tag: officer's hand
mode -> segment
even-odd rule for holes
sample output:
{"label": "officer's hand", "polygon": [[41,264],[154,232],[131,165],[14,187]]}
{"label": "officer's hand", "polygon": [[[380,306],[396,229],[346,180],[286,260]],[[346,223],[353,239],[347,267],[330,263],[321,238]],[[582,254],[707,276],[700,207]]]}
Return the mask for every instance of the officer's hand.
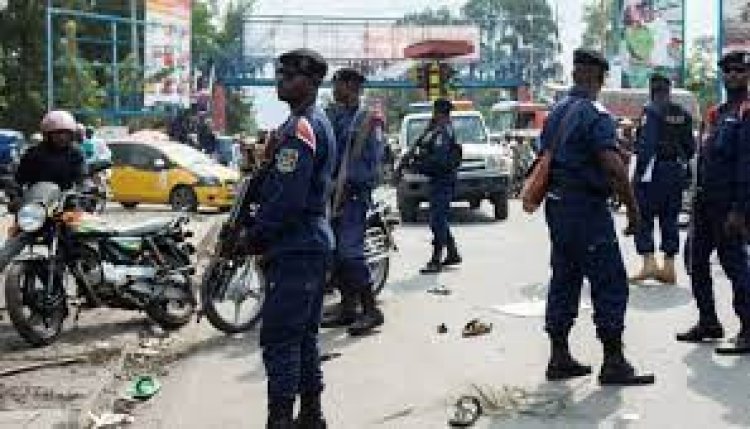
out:
{"label": "officer's hand", "polygon": [[636,210],[628,209],[626,214],[627,218],[627,225],[623,233],[627,236],[631,236],[635,234],[639,226],[640,220],[640,213]]}
{"label": "officer's hand", "polygon": [[736,212],[730,212],[725,222],[724,227],[725,234],[730,237],[748,238],[748,232],[744,216],[740,213]]}

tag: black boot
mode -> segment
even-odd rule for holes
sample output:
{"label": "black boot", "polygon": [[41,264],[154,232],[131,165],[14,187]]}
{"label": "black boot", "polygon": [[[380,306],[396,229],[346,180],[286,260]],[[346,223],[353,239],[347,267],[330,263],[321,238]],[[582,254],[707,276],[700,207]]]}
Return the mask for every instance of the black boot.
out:
{"label": "black boot", "polygon": [[740,332],[736,337],[722,345],[718,346],[715,350],[716,354],[733,355],[739,355],[750,354],[750,323],[742,322]]}
{"label": "black boot", "polygon": [[446,257],[442,262],[442,266],[451,266],[458,265],[462,263],[462,259],[458,251],[456,242],[454,238],[450,237],[447,247],[447,253]]}
{"label": "black boot", "polygon": [[569,348],[567,335],[551,336],[551,357],[546,372],[546,378],[551,381],[562,380],[589,375],[592,371],[591,367],[580,363],[571,356]]}
{"label": "black boot", "polygon": [[602,339],[604,352],[604,360],[599,377],[599,384],[604,385],[629,386],[654,384],[655,378],[653,374],[636,374],[635,370],[632,365],[624,358],[622,342],[620,338],[610,338],[608,339]]}
{"label": "black boot", "polygon": [[443,245],[433,244],[433,252],[430,260],[425,267],[419,271],[423,274],[429,274],[440,273],[442,266],[442,261]]}
{"label": "black boot", "polygon": [[282,397],[277,398],[269,398],[268,411],[267,429],[294,429],[293,414],[294,402],[294,398]]}
{"label": "black boot", "polygon": [[299,416],[295,422],[295,429],[327,429],[327,424],[322,413],[321,400],[321,393],[315,393],[313,394],[301,394],[301,404]]}
{"label": "black boot", "polygon": [[356,294],[347,288],[341,288],[341,302],[335,310],[328,314],[324,314],[321,323],[322,328],[346,327],[354,323],[357,317],[357,303]]}
{"label": "black boot", "polygon": [[353,336],[360,336],[368,334],[372,332],[372,330],[380,326],[384,323],[384,317],[381,311],[377,308],[375,295],[371,285],[369,285],[362,289],[361,295],[363,311],[362,315],[348,328],[348,333]]}
{"label": "black boot", "polygon": [[698,323],[687,331],[676,335],[676,340],[681,342],[696,343],[700,343],[709,340],[717,340],[724,337],[724,331],[722,326],[716,318],[701,318]]}

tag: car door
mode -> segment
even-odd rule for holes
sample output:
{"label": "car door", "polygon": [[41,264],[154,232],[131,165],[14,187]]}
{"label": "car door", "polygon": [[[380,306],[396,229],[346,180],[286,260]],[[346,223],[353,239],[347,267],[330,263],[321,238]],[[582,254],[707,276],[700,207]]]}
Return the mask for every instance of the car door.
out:
{"label": "car door", "polygon": [[133,179],[133,168],[130,161],[133,144],[119,143],[111,143],[109,146],[112,153],[112,160],[113,166],[111,170],[111,174],[110,183],[113,200],[120,202],[137,202]]}
{"label": "car door", "polygon": [[140,202],[153,203],[166,203],[169,191],[168,184],[168,172],[166,162],[166,156],[157,148],[153,146],[144,144],[134,145],[130,154],[130,163],[132,167],[131,176],[135,196]]}

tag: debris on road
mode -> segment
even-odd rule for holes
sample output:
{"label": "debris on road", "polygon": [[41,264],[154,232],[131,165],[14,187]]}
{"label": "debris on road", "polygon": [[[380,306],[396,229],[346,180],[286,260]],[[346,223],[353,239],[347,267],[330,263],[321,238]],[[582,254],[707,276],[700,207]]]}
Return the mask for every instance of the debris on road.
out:
{"label": "debris on road", "polygon": [[[538,300],[534,300],[502,305],[496,305],[489,308],[492,310],[509,316],[522,317],[544,317],[546,310],[546,300]],[[592,308],[590,304],[584,303],[582,302],[580,306],[580,311],[586,311]]]}
{"label": "debris on road", "polygon": [[440,334],[444,334],[448,333],[448,329],[445,323],[443,323],[438,326],[437,331]]}
{"label": "debris on road", "polygon": [[408,407],[400,411],[390,414],[384,417],[377,422],[380,424],[384,424],[410,415],[414,413],[415,409],[414,407]]}
{"label": "debris on road", "polygon": [[453,406],[448,423],[450,427],[469,427],[474,425],[478,421],[482,414],[482,406],[479,399],[476,396],[464,395],[459,398]]}
{"label": "debris on road", "polygon": [[77,357],[73,358],[67,358],[50,361],[39,362],[0,370],[0,378],[43,369],[70,365],[78,363],[82,363],[87,360],[83,357]]}
{"label": "debris on road", "polygon": [[452,294],[452,291],[445,286],[441,285],[427,290],[427,292],[434,295],[443,296],[447,296]]}
{"label": "debris on road", "polygon": [[327,362],[338,358],[342,356],[342,354],[337,352],[333,352],[329,353],[326,353],[322,354],[320,358],[321,362]]}
{"label": "debris on road", "polygon": [[516,386],[503,386],[499,389],[472,385],[473,394],[466,396],[475,396],[479,399],[484,415],[502,417],[511,417],[519,415],[525,415],[546,418],[552,418],[558,416],[566,408],[572,394],[570,391],[564,392],[549,391],[545,392],[533,392]]}
{"label": "debris on road", "polygon": [[126,394],[131,398],[143,400],[147,400],[153,397],[161,388],[161,384],[155,377],[149,376],[140,376],[132,380]]}
{"label": "debris on road", "polygon": [[116,428],[125,425],[133,424],[135,420],[131,415],[125,414],[104,413],[99,416],[94,415],[93,413],[89,412],[90,428],[95,429]]}
{"label": "debris on road", "polygon": [[463,337],[473,337],[478,336],[485,335],[492,332],[493,326],[491,323],[487,323],[483,322],[478,319],[471,319],[465,326],[462,333]]}

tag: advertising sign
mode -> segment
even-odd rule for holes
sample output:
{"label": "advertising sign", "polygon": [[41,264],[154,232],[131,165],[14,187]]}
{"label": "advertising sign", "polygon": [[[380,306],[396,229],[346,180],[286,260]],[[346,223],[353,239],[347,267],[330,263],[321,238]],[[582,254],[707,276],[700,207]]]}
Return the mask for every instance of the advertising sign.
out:
{"label": "advertising sign", "polygon": [[148,23],[145,30],[144,64],[146,85],[144,97],[144,105],[151,106],[162,104],[174,104],[186,107],[190,104],[191,85],[190,70],[191,56],[190,45],[191,5],[190,0],[146,0],[146,19]]}
{"label": "advertising sign", "polygon": [[628,88],[647,88],[649,76],[656,70],[670,77],[677,85],[681,85],[684,54],[684,0],[624,0],[622,12],[620,15],[622,32],[621,38],[620,55],[622,70],[622,86]]}
{"label": "advertising sign", "polygon": [[722,5],[722,38],[723,44],[721,53],[725,53],[729,51],[742,49],[746,50],[750,49],[750,1],[746,0],[723,0]]}

